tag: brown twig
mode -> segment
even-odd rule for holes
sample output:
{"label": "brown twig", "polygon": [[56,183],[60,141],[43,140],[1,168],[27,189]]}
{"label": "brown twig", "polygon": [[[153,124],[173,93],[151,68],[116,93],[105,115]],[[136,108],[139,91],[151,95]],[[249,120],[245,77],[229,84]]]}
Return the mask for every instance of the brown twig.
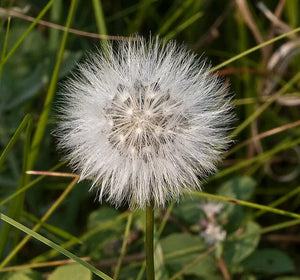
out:
{"label": "brown twig", "polygon": [[30,170],[25,172],[27,173],[25,174],[32,175],[38,175],[51,176],[60,177],[75,178],[79,178],[79,175],[70,173],[57,172],[47,171],[40,171]]}
{"label": "brown twig", "polygon": [[297,235],[290,235],[274,234],[271,234],[263,236],[263,240],[264,239],[271,242],[278,242],[295,243],[300,243],[300,237]]}
{"label": "brown twig", "polygon": [[220,258],[217,258],[217,264],[225,280],[231,280],[231,276],[230,275],[225,262],[222,257],[218,257]]}
{"label": "brown twig", "polygon": [[[274,14],[278,19],[282,16],[281,15],[283,12],[284,7],[286,3],[286,0],[280,0],[277,5],[275,9]],[[275,33],[275,26],[273,22],[271,22],[271,25],[267,36],[268,40],[269,40],[274,37]],[[268,44],[270,45],[266,46],[267,58],[268,60],[271,56],[273,51],[274,44]]]}
{"label": "brown twig", "polygon": [[[264,42],[265,41],[258,28],[254,20],[250,11],[246,0],[235,0],[235,2],[246,24],[251,31],[256,41],[260,44]],[[266,53],[266,49],[264,48],[261,49],[264,61],[266,61],[267,54]]]}
{"label": "brown twig", "polygon": [[284,131],[300,125],[300,120],[298,121],[281,126],[267,131],[257,135],[256,136],[245,141],[237,145],[228,151],[225,155],[226,156],[230,155],[231,154],[237,150],[253,141],[267,137]]}
{"label": "brown twig", "polygon": [[[281,31],[281,33],[285,33],[291,31],[292,29],[289,25],[282,21],[266,7],[264,3],[260,2],[259,2],[257,6],[273,24],[275,26],[279,27]],[[293,35],[293,39],[295,36],[296,35]]]}
{"label": "brown twig", "polygon": [[[133,38],[129,37],[121,36],[107,35],[95,33],[87,32],[71,28],[67,31],[70,33],[76,34],[81,36],[100,39],[119,40],[133,40]],[[25,20],[30,22],[34,22],[35,18],[13,10],[8,10],[0,7],[0,16],[4,17],[3,16],[3,15],[9,17],[9,16],[14,17]],[[43,20],[39,20],[37,24],[64,31],[65,31],[67,27]]]}

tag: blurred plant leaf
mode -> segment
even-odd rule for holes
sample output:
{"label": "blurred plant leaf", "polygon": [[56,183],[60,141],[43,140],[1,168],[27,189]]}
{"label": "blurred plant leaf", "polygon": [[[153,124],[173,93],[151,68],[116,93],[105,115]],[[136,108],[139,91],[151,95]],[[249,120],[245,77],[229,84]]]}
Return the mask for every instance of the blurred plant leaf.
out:
{"label": "blurred plant leaf", "polygon": [[169,276],[167,270],[165,266],[165,262],[162,248],[160,244],[161,243],[157,243],[155,247],[154,255],[155,271],[155,276],[157,279],[164,280],[168,280],[169,278]]}
{"label": "blurred plant leaf", "polygon": [[273,279],[275,280],[300,280],[300,277],[286,276],[282,276],[284,277],[279,277]]}
{"label": "blurred plant leaf", "polygon": [[[170,270],[170,274],[174,274],[190,263],[200,254],[204,252],[207,248],[200,237],[186,234],[172,234],[161,240],[161,244],[164,255],[166,267]],[[212,254],[211,254],[200,260],[197,264],[196,264],[184,273],[187,274],[193,274],[199,277],[204,277],[204,279],[216,279],[212,276],[216,273],[215,260]]]}
{"label": "blurred plant leaf", "polygon": [[[217,194],[235,199],[245,200],[249,200],[255,189],[256,183],[252,178],[245,176],[238,176],[229,181],[224,184],[218,189]],[[245,217],[244,207],[237,205],[233,203],[226,203],[223,208],[220,217],[228,221],[226,228],[229,234],[233,232],[239,228],[241,222]]]}
{"label": "blurred plant leaf", "polygon": [[0,274],[0,279],[3,280],[43,280],[43,278],[41,274],[35,271],[33,271],[29,269],[25,269],[25,270],[13,272],[9,272],[4,274],[5,275]]}
{"label": "blurred plant leaf", "polygon": [[238,176],[230,180],[224,184],[218,189],[217,194],[222,196],[234,198],[242,200],[248,200],[251,196],[252,195],[256,185],[256,183],[252,178],[245,176]]}
{"label": "blurred plant leaf", "polygon": [[236,234],[231,235],[223,244],[224,245],[223,250],[223,256],[226,263],[229,267],[240,262],[250,255],[254,251],[258,244],[260,236],[260,226],[256,223],[249,220],[243,228],[243,233],[238,235]]}
{"label": "blurred plant leaf", "polygon": [[77,280],[91,280],[92,278],[92,273],[86,268],[81,265],[77,264],[66,264],[68,265],[64,265],[57,267],[54,271],[47,279],[48,280],[70,280],[68,279]]}
{"label": "blurred plant leaf", "polygon": [[295,268],[292,259],[284,252],[277,249],[258,249],[252,254],[247,258],[245,259],[241,265],[243,271],[275,275],[273,274],[278,274],[294,272]]}
{"label": "blurred plant leaf", "polygon": [[100,224],[108,221],[113,220],[119,215],[119,212],[113,208],[107,207],[103,206],[105,207],[100,207],[98,210],[94,211],[89,215],[88,220],[88,228],[89,230],[95,228],[100,225]]}
{"label": "blurred plant leaf", "polygon": [[32,278],[29,278],[26,274],[18,272],[13,274],[8,278],[6,279],[8,280],[32,280]]}
{"label": "blurred plant leaf", "polygon": [[[124,226],[124,221],[118,226],[105,231],[98,232],[90,236],[84,243],[81,249],[84,254],[88,254],[92,259],[97,260],[102,259],[103,256],[116,257],[116,254],[121,247],[122,242],[121,238],[123,234]],[[100,209],[92,212],[89,217],[87,226],[88,230],[92,230],[96,228],[100,225],[106,222],[115,220],[118,216],[119,212],[113,208],[105,207],[106,206],[98,208]]]}
{"label": "blurred plant leaf", "polygon": [[[18,55],[12,57],[7,63],[4,68],[3,77],[1,85],[2,99],[1,103],[6,103],[4,104],[0,104],[0,109],[7,111],[13,110],[13,109],[27,101],[37,94],[44,86],[48,84],[55,59],[53,59],[54,53],[49,52],[45,38],[36,30],[32,30],[28,35],[26,39],[17,51],[16,51]],[[59,79],[63,77],[72,70],[83,54],[81,51],[74,52],[70,51],[65,51],[59,75]],[[26,29],[24,26],[17,25],[17,26],[11,28],[8,44],[9,48]]]}
{"label": "blurred plant leaf", "polygon": [[185,198],[180,201],[180,203],[176,204],[174,207],[172,212],[176,217],[185,222],[189,225],[197,224],[200,218],[202,214],[203,216],[200,206],[202,202],[203,204],[203,198],[188,196],[185,197]]}

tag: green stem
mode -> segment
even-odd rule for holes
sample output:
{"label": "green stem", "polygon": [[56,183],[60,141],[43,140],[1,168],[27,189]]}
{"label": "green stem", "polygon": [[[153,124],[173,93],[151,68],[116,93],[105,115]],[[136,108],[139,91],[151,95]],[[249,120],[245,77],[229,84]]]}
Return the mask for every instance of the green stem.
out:
{"label": "green stem", "polygon": [[146,239],[145,243],[146,249],[146,270],[147,280],[153,280],[155,279],[154,272],[154,254],[153,245],[154,225],[154,205],[152,201],[151,203],[146,209]]}
{"label": "green stem", "polygon": [[[156,235],[156,239],[154,242],[154,250],[156,250],[156,245],[157,247],[158,240],[162,233],[164,229],[168,219],[171,213],[175,203],[175,201],[173,201],[168,207],[166,212],[163,218],[159,227]],[[141,268],[136,279],[137,280],[141,280],[144,274],[146,266],[146,261],[143,261]]]}
{"label": "green stem", "polygon": [[240,200],[234,198],[230,198],[218,195],[208,194],[210,193],[198,192],[193,192],[192,195],[213,199],[221,201],[229,202],[248,207],[257,209],[262,210],[266,212],[270,212],[281,215],[294,218],[296,219],[300,219],[300,214],[295,213],[275,208],[268,206],[258,204],[246,201]]}
{"label": "green stem", "polygon": [[[107,35],[107,31],[106,26],[105,19],[102,6],[102,2],[99,0],[93,0],[93,4],[96,21],[99,35]],[[99,41],[101,41],[102,51],[103,49],[104,53],[107,51],[108,43],[107,39],[103,39],[103,38]]]}
{"label": "green stem", "polygon": [[237,55],[227,60],[211,69],[211,72],[214,72],[227,65],[249,54],[266,46],[284,38],[289,36],[298,32],[300,32],[300,27],[297,28],[292,30],[279,36],[275,37],[270,40],[264,42]]}
{"label": "green stem", "polygon": [[119,278],[119,274],[121,269],[122,263],[123,260],[126,253],[126,249],[128,241],[130,230],[131,225],[132,221],[132,212],[130,212],[129,216],[128,214],[127,222],[124,235],[124,239],[122,245],[120,257],[119,257],[117,265],[115,270],[113,279],[116,280]]}

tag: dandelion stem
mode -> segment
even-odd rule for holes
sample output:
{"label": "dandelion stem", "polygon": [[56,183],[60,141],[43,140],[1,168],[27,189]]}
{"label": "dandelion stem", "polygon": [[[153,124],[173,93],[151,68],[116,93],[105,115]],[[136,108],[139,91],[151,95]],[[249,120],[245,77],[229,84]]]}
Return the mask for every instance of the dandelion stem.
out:
{"label": "dandelion stem", "polygon": [[154,254],[153,245],[154,225],[154,204],[152,201],[151,203],[146,209],[146,239],[145,243],[146,255],[146,270],[147,280],[153,280],[155,279],[154,272]]}

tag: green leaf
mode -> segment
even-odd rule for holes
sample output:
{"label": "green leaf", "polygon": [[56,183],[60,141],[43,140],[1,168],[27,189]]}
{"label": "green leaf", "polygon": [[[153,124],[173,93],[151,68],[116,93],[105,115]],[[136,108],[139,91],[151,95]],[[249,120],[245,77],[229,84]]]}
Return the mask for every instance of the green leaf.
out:
{"label": "green leaf", "polygon": [[81,265],[77,264],[73,263],[75,264],[71,264],[63,265],[55,269],[53,273],[46,279],[49,280],[70,280],[68,279],[77,280],[91,280],[92,278],[92,273],[86,268]]}
{"label": "green leaf", "polygon": [[256,185],[256,183],[252,178],[245,176],[238,176],[230,180],[221,186],[216,194],[221,195],[227,197],[234,198],[242,200],[248,200],[251,196],[252,195]]}
{"label": "green leaf", "polygon": [[[254,191],[256,184],[254,180],[249,177],[245,176],[238,176],[227,182],[221,186],[216,194],[223,196],[241,200],[249,200]],[[226,229],[229,233],[236,231],[239,227],[242,221],[245,217],[244,207],[237,205],[233,203],[226,203],[222,211],[221,218],[228,220],[227,224]]]}
{"label": "green leaf", "polygon": [[[199,254],[203,253],[207,248],[200,237],[186,234],[172,234],[161,240],[161,245],[164,253],[165,263],[170,272],[170,275],[174,274],[189,264],[199,256]],[[201,259],[198,263],[188,269],[184,274],[193,274],[206,279],[213,279],[212,276],[216,271],[215,264],[215,260],[212,254],[210,254],[205,257]]]}
{"label": "green leaf", "polygon": [[154,255],[155,273],[156,278],[162,280],[167,280],[170,278],[168,274],[167,270],[165,266],[165,262],[163,253],[162,248],[160,243],[157,243],[155,247]]}
{"label": "green leaf", "polygon": [[9,272],[4,274],[0,274],[0,279],[3,280],[43,280],[43,278],[41,274],[35,271],[33,271],[29,269],[25,269],[25,270],[14,272]]}
{"label": "green leaf", "polygon": [[229,267],[240,262],[250,255],[254,251],[258,244],[260,236],[260,229],[259,225],[249,220],[243,229],[243,233],[239,235],[233,235],[229,236],[227,240],[224,242],[223,255],[224,259],[226,263]]}
{"label": "green leaf", "polygon": [[288,276],[284,276],[282,277],[278,277],[273,280],[300,280],[300,277]]}
{"label": "green leaf", "polygon": [[119,212],[116,210],[112,208],[108,207],[100,207],[98,210],[94,211],[89,215],[88,220],[88,228],[89,230],[95,228],[100,225],[100,224],[108,221],[113,220],[119,215]]}
{"label": "green leaf", "polygon": [[7,278],[4,279],[6,280],[32,280],[32,279],[28,277],[25,273],[19,272],[15,273],[14,273]]}
{"label": "green leaf", "polygon": [[288,255],[281,251],[276,249],[262,249],[260,250],[256,250],[253,254],[243,261],[242,266],[244,271],[246,271],[267,274],[278,274],[294,272],[295,268],[292,259]]}
{"label": "green leaf", "polygon": [[204,199],[202,198],[190,196],[187,196],[177,204],[172,211],[175,216],[189,225],[192,225],[198,223],[199,219],[200,219],[202,214],[201,205],[203,203]]}
{"label": "green leaf", "polygon": [[[82,255],[88,255],[95,260],[99,260],[105,257],[115,257],[121,247],[121,241],[125,226],[122,221],[118,227],[114,227],[108,230],[103,231],[90,235],[81,248]],[[112,208],[106,207],[101,207],[101,208],[91,213],[88,219],[88,230],[92,231],[101,225],[107,222],[115,220],[118,217],[119,213],[118,211]]]}

